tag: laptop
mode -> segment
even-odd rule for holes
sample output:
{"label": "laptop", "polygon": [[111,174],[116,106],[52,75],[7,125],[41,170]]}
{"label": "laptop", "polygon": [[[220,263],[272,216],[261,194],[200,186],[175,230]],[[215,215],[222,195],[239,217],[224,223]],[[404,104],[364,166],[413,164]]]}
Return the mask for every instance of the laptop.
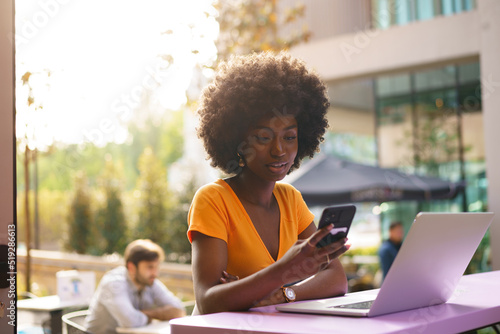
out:
{"label": "laptop", "polygon": [[494,213],[418,213],[395,259],[380,288],[367,291],[351,293],[341,297],[322,299],[278,305],[276,309],[282,312],[307,313],[364,317],[370,317],[445,303],[453,294],[459,281],[493,219]]}

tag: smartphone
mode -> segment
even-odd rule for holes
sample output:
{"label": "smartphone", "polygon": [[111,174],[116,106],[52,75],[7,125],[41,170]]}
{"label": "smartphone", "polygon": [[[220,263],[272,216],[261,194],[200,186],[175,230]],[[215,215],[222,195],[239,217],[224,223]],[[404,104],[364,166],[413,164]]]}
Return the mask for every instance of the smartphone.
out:
{"label": "smartphone", "polygon": [[323,211],[319,222],[318,229],[333,223],[334,226],[330,233],[317,243],[316,247],[320,248],[337,241],[346,237],[348,233],[350,227],[356,211],[356,207],[352,204],[347,204],[345,205],[341,205],[326,207]]}

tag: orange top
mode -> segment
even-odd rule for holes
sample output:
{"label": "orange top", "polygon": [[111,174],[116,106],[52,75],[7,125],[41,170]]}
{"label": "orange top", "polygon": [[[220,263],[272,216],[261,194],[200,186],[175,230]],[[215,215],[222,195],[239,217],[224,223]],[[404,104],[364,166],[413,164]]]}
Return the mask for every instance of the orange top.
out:
{"label": "orange top", "polygon": [[[188,238],[192,243],[192,231],[197,231],[206,235],[224,240],[227,244],[228,252],[228,263],[226,271],[241,278],[248,276],[274,263],[274,259],[272,258],[240,201],[229,185],[223,180],[219,179],[215,182],[204,186],[198,190],[194,197],[188,216]],[[298,235],[306,229],[313,221],[314,217],[303,200],[301,194],[292,185],[281,183],[276,183],[273,193],[278,203],[280,212],[280,234],[278,258],[279,260],[298,239]]]}

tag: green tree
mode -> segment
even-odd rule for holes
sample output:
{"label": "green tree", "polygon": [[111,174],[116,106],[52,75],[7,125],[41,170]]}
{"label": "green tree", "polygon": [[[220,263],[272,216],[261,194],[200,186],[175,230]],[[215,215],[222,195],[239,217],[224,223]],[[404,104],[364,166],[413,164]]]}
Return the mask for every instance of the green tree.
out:
{"label": "green tree", "polygon": [[193,180],[184,186],[184,189],[175,196],[176,201],[169,211],[170,213],[166,226],[168,233],[168,242],[165,248],[169,260],[180,262],[190,262],[191,249],[191,245],[187,237],[187,217],[190,206],[195,193],[198,187]]}
{"label": "green tree", "polygon": [[107,153],[106,158],[105,167],[99,179],[99,184],[103,189],[105,199],[98,211],[96,217],[97,228],[102,240],[102,244],[101,251],[105,253],[110,254],[117,252],[122,254],[127,244],[127,223],[125,217],[121,198],[122,188],[122,166],[114,162],[111,155]]}
{"label": "green tree", "polygon": [[286,37],[284,33],[284,28],[293,23],[297,23],[300,18],[304,16],[305,8],[304,4],[298,4],[292,7],[286,8],[280,8],[278,4],[279,0],[256,0],[252,1],[242,0],[234,0],[232,1],[218,1],[215,6],[219,13],[217,20],[220,26],[220,30],[219,37],[217,41],[218,55],[218,60],[223,60],[227,59],[234,54],[240,55],[269,50],[276,51],[288,49],[297,44],[308,41],[311,35],[309,29],[304,25],[299,29],[293,31]]}
{"label": "green tree", "polygon": [[168,242],[168,238],[166,226],[168,193],[168,187],[166,169],[162,164],[155,154],[152,148],[148,146],[141,155],[138,162],[139,173],[136,190],[139,205],[138,220],[136,227],[135,232],[137,238],[148,238],[165,248]]}
{"label": "green tree", "polygon": [[132,141],[129,145],[122,145],[123,149],[127,153],[131,160],[134,160],[135,166],[138,166],[137,162],[146,147],[150,147],[156,154],[161,163],[166,166],[176,161],[182,156],[184,139],[183,134],[183,110],[177,111],[165,111],[165,115],[158,119],[148,118],[140,123],[130,124],[128,128]]}
{"label": "green tree", "polygon": [[184,124],[183,109],[169,112],[169,116],[168,119],[164,120],[162,124],[162,130],[160,136],[160,145],[158,148],[158,155],[164,165],[169,165],[181,158],[183,154],[184,139],[183,128]]}
{"label": "green tree", "polygon": [[458,154],[459,146],[457,128],[457,120],[455,112],[449,109],[442,109],[436,110],[435,108],[424,106],[419,111],[419,116],[416,124],[414,124],[414,162],[416,167],[424,167],[426,172],[431,175],[439,176],[439,168],[440,164],[456,160],[458,159]]}
{"label": "green tree", "polygon": [[88,183],[86,175],[84,172],[78,172],[75,178],[75,193],[71,205],[68,220],[68,232],[66,246],[66,250],[75,251],[80,254],[84,254],[93,247],[92,229],[93,223],[91,205],[91,198],[88,187]]}

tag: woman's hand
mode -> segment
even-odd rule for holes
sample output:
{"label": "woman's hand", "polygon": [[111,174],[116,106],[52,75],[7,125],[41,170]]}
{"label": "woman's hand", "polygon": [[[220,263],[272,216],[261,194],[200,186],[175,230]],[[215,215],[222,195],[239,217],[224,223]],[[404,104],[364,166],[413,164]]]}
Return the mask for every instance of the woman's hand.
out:
{"label": "woman's hand", "polygon": [[239,280],[239,277],[228,273],[225,270],[224,272],[223,270],[222,275],[220,279],[220,282],[224,284],[224,283],[228,283]]}
{"label": "woman's hand", "polygon": [[307,239],[297,241],[278,262],[285,268],[282,279],[284,283],[293,283],[307,278],[317,273],[328,265],[332,260],[337,258],[348,250],[351,246],[346,244],[347,238],[345,238],[321,248],[317,248],[316,244],[332,231],[333,225],[331,224],[315,232]]}

